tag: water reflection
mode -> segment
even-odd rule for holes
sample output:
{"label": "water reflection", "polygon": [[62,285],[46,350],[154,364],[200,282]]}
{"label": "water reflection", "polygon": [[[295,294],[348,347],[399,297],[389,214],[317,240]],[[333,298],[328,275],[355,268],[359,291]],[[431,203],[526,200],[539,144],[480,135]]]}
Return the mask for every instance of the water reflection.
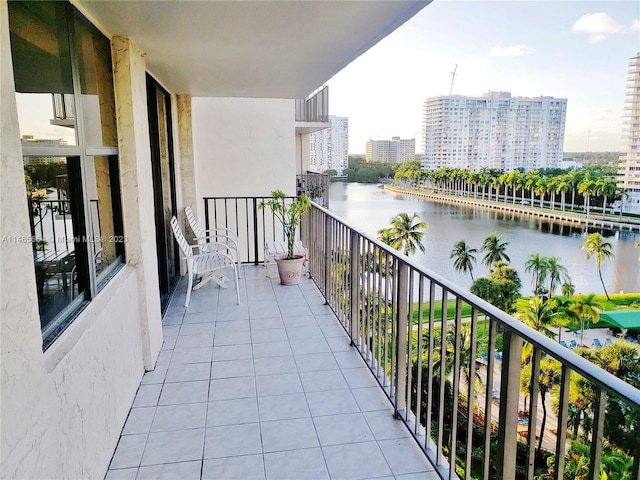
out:
{"label": "water reflection", "polygon": [[[581,247],[589,234],[598,231],[613,245],[614,260],[605,261],[602,267],[603,278],[609,292],[640,292],[640,249],[635,249],[635,243],[640,241],[640,234],[626,231],[622,232],[585,227],[507,212],[427,201],[385,191],[379,185],[334,183],[330,187],[330,209],[351,224],[375,237],[379,229],[388,227],[390,218],[400,212],[417,213],[429,226],[424,239],[426,253],[418,252],[412,257],[419,263],[467,289],[472,284],[470,276],[458,273],[453,270],[450,252],[457,241],[464,240],[478,250],[485,237],[495,232],[508,242],[507,252],[511,259],[511,264],[519,271],[523,285],[522,292],[525,296],[531,293],[532,283],[530,274],[525,273],[524,266],[529,256],[536,252],[543,256],[558,256],[569,273],[578,293],[604,293],[599,279],[594,257],[587,261]],[[481,262],[483,254],[479,252],[473,274],[475,278],[489,272]]]}

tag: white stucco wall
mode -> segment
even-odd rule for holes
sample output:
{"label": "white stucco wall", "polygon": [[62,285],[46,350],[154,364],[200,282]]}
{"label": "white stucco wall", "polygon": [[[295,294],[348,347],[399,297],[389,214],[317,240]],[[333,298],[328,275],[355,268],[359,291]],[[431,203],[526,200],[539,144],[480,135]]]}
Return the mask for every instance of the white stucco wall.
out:
{"label": "white stucco wall", "polygon": [[[153,232],[153,215],[151,175],[146,176],[148,141],[148,133],[133,133],[140,138],[133,148],[122,148],[121,153],[122,198],[125,205],[125,234],[130,238],[126,246],[129,262],[105,287],[79,315],[46,352],[42,352],[42,340],[32,251],[30,242],[10,241],[30,234],[8,29],[6,0],[0,0],[0,112],[2,120],[0,135],[0,237],[9,239],[0,243],[0,479],[103,479],[145,368],[153,368],[162,340],[155,248],[149,247],[149,232]],[[139,78],[144,79],[144,63],[141,52],[126,52],[131,61],[120,74],[123,84],[128,76],[132,85],[130,94],[119,102],[119,126],[123,133],[141,127],[136,124],[146,117],[146,95]],[[132,226],[134,211],[139,217],[137,229]],[[137,115],[126,115],[135,110]]]}
{"label": "white stucco wall", "polygon": [[280,189],[291,195],[295,195],[296,155],[295,122],[295,100],[277,99],[218,98],[194,98],[192,100],[192,111],[195,170],[197,185],[198,212],[202,211],[202,196],[253,196],[268,195],[273,189]]}

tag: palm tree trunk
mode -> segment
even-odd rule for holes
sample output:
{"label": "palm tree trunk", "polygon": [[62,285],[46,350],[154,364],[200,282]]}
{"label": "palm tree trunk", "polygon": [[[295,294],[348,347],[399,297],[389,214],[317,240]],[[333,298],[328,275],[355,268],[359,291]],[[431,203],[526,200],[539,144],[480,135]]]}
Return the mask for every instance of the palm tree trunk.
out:
{"label": "palm tree trunk", "polygon": [[610,300],[608,293],[603,280],[601,270],[600,268],[598,269],[600,278],[603,288],[604,289],[607,300]]}
{"label": "palm tree trunk", "polygon": [[[541,394],[542,398],[542,402],[543,416],[540,429],[540,436],[538,446],[538,456],[542,451],[542,446],[545,428],[546,425],[547,411],[545,400],[546,395]],[[529,430],[529,435],[533,434]],[[533,432],[534,438],[535,440],[535,432]]]}

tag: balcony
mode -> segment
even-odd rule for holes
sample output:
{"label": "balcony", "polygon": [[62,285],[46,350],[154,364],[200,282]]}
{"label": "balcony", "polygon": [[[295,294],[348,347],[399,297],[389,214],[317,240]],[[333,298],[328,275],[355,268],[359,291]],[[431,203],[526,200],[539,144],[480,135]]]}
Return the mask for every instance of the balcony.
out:
{"label": "balcony", "polygon": [[295,109],[296,133],[311,133],[328,128],[330,126],[329,119],[329,90],[328,86],[322,86],[306,98],[296,100]]}
{"label": "balcony", "polygon": [[[164,347],[155,370],[145,374],[106,479],[172,476],[203,478],[496,478],[500,479],[531,478],[541,469],[565,479],[580,456],[586,478],[598,478],[611,434],[611,416],[640,409],[640,391],[508,315],[341,221],[315,203],[302,227],[301,237],[309,252],[308,275],[298,287],[282,287],[275,272],[261,265],[261,241],[277,234],[268,215],[254,208],[261,199],[207,198],[205,204],[207,228],[246,225],[240,307],[235,304],[235,292],[209,286],[196,293],[188,310],[183,308],[184,282],[180,286],[164,319]],[[633,479],[640,476],[639,424],[615,424],[627,446],[628,472]],[[592,408],[579,407],[570,391],[577,379],[589,385]],[[554,363],[554,401],[545,377],[550,363]],[[574,436],[585,446],[580,450],[571,449]],[[530,361],[522,366],[523,350]],[[527,375],[531,380],[521,388]]]}

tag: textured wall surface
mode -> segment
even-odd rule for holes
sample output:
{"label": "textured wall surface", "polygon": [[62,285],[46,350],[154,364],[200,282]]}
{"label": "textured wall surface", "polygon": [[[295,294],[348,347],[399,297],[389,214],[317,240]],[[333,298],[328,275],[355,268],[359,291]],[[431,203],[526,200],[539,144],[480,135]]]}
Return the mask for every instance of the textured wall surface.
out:
{"label": "textured wall surface", "polygon": [[43,352],[31,242],[10,241],[30,234],[10,50],[6,1],[0,0],[0,110],[2,121],[0,136],[0,234],[4,240],[0,245],[0,345],[1,359],[0,374],[1,456],[0,479],[80,479],[103,478],[144,371],[153,367],[162,342],[157,275],[150,167],[143,143],[149,151],[146,129],[146,98],[144,84],[144,64],[141,54],[131,53],[126,72],[119,77],[125,86],[128,75],[131,94],[119,98],[119,118],[135,131],[138,141],[135,150],[124,148],[127,155],[121,171],[125,212],[138,215],[132,227],[130,218],[126,218],[125,233],[129,238],[126,248],[131,259],[90,303],[47,351]]}

